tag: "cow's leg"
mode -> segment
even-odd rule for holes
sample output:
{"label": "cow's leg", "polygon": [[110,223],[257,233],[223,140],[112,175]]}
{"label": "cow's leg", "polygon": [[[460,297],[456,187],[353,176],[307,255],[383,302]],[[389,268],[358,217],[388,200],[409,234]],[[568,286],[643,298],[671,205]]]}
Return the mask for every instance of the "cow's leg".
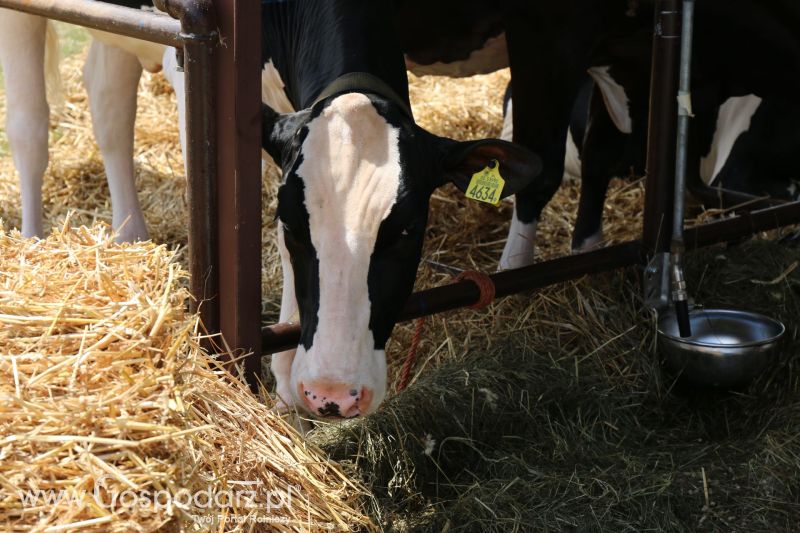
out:
{"label": "cow's leg", "polygon": [[139,59],[121,49],[93,40],[84,69],[84,80],[88,93],[94,133],[102,155],[112,201],[113,215],[112,223],[119,241],[145,240],[149,237],[137,195],[134,178],[133,153],[133,138],[138,84],[142,70]]}
{"label": "cow's leg", "polygon": [[[283,276],[283,283],[280,316],[280,322],[299,321],[298,307],[295,295],[293,269],[290,261],[290,257],[284,241],[283,230],[279,222],[278,233],[278,244]],[[294,403],[291,388],[291,369],[296,349],[292,349],[272,355],[271,370],[276,382],[277,403],[276,408],[280,411],[290,410]]]}
{"label": "cow's leg", "polygon": [[[573,252],[584,252],[597,247],[603,241],[602,216],[609,182],[615,172],[624,172],[626,166],[625,155],[625,146],[631,135],[620,132],[611,119],[604,104],[599,88],[595,88],[592,98],[589,119],[583,147],[583,156],[581,168],[581,191],[579,205],[572,243]],[[629,162],[628,167],[634,162]]]}
{"label": "cow's leg", "polygon": [[559,188],[563,176],[566,139],[572,108],[583,78],[589,50],[581,54],[579,49],[591,41],[575,36],[594,31],[591,27],[584,28],[577,25],[555,34],[544,22],[548,16],[549,3],[517,2],[509,7],[505,17],[510,65],[512,74],[514,141],[532,150],[543,159],[542,173],[527,187],[516,195],[514,219],[500,262],[500,269],[518,268],[533,263],[536,227],[545,206]]}
{"label": "cow's leg", "polygon": [[179,132],[181,147],[184,160],[184,164],[186,167],[186,131],[185,126],[186,122],[185,81],[184,72],[179,71],[177,62],[176,49],[172,47],[167,47],[164,53],[163,60],[163,72],[165,77],[174,89],[176,96],[178,114]]}
{"label": "cow's leg", "polygon": [[22,210],[22,233],[24,237],[41,236],[43,232],[42,217],[42,179],[48,163],[48,143],[49,109],[46,96],[44,65],[46,19],[0,8],[0,59],[4,73],[7,115],[6,130],[15,166],[20,175]]}

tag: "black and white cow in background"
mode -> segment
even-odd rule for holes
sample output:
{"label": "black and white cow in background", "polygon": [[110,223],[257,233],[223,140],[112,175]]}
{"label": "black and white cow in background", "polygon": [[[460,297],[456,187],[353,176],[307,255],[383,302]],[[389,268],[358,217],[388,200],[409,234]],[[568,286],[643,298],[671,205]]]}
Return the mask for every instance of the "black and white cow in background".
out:
{"label": "black and white cow in background", "polygon": [[[727,78],[705,74],[713,68],[707,64],[711,57],[704,46],[709,46],[709,40],[700,38],[696,43],[694,67],[697,71],[692,87],[692,107],[694,116],[691,122],[688,150],[687,179],[691,188],[703,184],[722,187],[755,195],[766,195],[791,201],[798,197],[797,182],[800,178],[800,160],[796,157],[800,144],[800,102],[768,87],[768,80],[760,79],[755,83],[739,76],[734,68]],[[581,196],[572,245],[575,252],[590,250],[603,241],[602,212],[609,182],[612,176],[643,175],[645,171],[651,47],[652,37],[643,29],[613,44],[606,58],[614,64],[594,66],[588,69],[591,79],[586,81],[573,110],[571,130],[578,132],[578,148],[581,167]],[[766,85],[767,100],[745,92]],[[698,31],[704,31],[704,25],[698,25]]]}
{"label": "black and white cow in background", "polygon": [[[264,76],[281,79],[287,98],[273,105],[289,105],[298,111],[281,114],[265,106],[263,146],[282,168],[283,178],[278,194],[279,241],[284,277],[281,320],[287,320],[299,311],[302,333],[298,348],[272,356],[278,396],[286,407],[297,407],[316,416],[349,417],[371,413],[381,404],[386,391],[385,345],[414,282],[422,248],[431,192],[448,181],[465,190],[473,174],[496,162],[507,184],[501,193],[506,196],[529,184],[539,171],[540,161],[535,154],[505,141],[488,139],[462,143],[433,135],[416,125],[409,109],[407,79],[400,42],[393,27],[391,3],[368,0],[340,0],[321,3],[310,0],[263,3]],[[357,77],[341,78],[355,72]]]}
{"label": "black and white cow in background", "polygon": [[[796,155],[800,149],[800,108],[796,103],[767,100],[750,95],[729,97],[720,107],[708,109],[703,105],[693,106],[695,115],[691,123],[687,167],[687,178],[690,189],[703,185],[717,186],[757,196],[766,195],[777,199],[794,200],[799,198],[800,162]],[[645,175],[646,129],[642,123],[623,131],[604,102],[613,96],[599,96],[602,89],[597,87],[586,118],[586,136],[577,148],[582,165],[581,198],[572,241],[573,252],[582,252],[592,249],[603,241],[602,215],[608,185],[612,176]],[[626,118],[629,110],[625,105],[617,107]],[[626,96],[626,91],[615,96]]]}
{"label": "black and white cow in background", "polygon": [[[505,32],[514,98],[513,106],[514,140],[540,154],[543,160],[543,173],[532,185],[516,195],[515,213],[500,265],[505,270],[533,263],[536,226],[543,208],[558,188],[563,175],[567,133],[573,106],[588,69],[595,67],[593,77],[609,91],[615,91],[615,76],[601,66],[613,65],[632,77],[632,83],[649,83],[649,44],[652,40],[653,0],[566,0],[558,2],[508,0],[504,2],[441,0],[435,8],[442,11],[450,10],[459,14],[453,27],[440,20],[414,35],[413,42],[404,43],[412,71],[424,73],[424,67],[435,64],[435,57],[424,53],[430,43],[442,41],[461,48],[461,54],[449,54],[465,61],[478,55],[481,47],[497,51],[492,39]],[[795,102],[800,88],[800,3],[790,0],[760,2],[753,0],[706,0],[696,5],[696,45],[693,77],[698,88],[693,95],[697,109],[720,107],[728,98],[753,94],[772,102]],[[602,144],[601,130],[613,135],[646,127],[647,91],[626,93],[630,101],[630,120],[595,127],[597,143]],[[592,169],[613,166],[621,153],[631,149],[629,160],[644,150],[619,145],[607,153],[584,143],[584,154],[593,153]],[[427,3],[422,0],[400,0],[409,11],[427,12]],[[605,191],[605,185],[584,175],[584,185]],[[625,118],[621,108],[609,115],[615,119]],[[581,196],[604,199],[604,191]],[[451,39],[451,35],[472,35],[473,39]],[[497,69],[506,66],[498,52]],[[629,81],[616,82],[627,90]],[[469,69],[461,68],[459,73],[469,73]],[[583,160],[584,174],[588,164]],[[587,232],[586,237],[599,238]]]}
{"label": "black and white cow in background", "polygon": [[[120,241],[147,239],[148,233],[135,188],[133,160],[133,137],[138,83],[143,69],[156,73],[166,61],[165,75],[176,79],[173,84],[182,83],[182,78],[176,76],[174,50],[157,44],[89,29],[93,39],[83,72],[88,95],[94,133],[102,155],[110,191],[113,211],[112,224]],[[22,234],[27,237],[42,236],[42,179],[48,163],[49,108],[46,91],[46,81],[58,80],[58,42],[51,22],[45,18],[0,8],[0,61],[4,74],[7,116],[6,129],[13,159],[20,178],[22,205]],[[111,3],[136,8],[152,8],[152,0],[115,0]]]}

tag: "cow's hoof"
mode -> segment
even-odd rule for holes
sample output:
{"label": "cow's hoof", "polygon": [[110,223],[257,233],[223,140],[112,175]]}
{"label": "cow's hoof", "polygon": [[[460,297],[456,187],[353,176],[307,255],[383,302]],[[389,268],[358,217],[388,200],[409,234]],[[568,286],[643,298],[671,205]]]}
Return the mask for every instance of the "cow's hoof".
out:
{"label": "cow's hoof", "polygon": [[601,230],[596,233],[586,238],[579,244],[572,247],[572,254],[578,254],[596,250],[602,247],[604,240],[603,231]]}
{"label": "cow's hoof", "polygon": [[125,243],[150,240],[149,233],[146,224],[143,219],[136,220],[130,219],[119,225],[114,225],[116,233],[115,242],[120,243]]}
{"label": "cow's hoof", "polygon": [[519,254],[507,257],[503,256],[499,262],[498,271],[511,270],[533,265],[535,261],[534,254],[532,253],[521,253]]}

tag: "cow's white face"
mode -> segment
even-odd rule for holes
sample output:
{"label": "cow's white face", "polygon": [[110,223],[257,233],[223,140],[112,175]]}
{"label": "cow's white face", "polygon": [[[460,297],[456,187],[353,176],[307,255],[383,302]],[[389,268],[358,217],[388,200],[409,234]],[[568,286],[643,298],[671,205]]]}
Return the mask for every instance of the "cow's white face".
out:
{"label": "cow's white face", "polygon": [[315,416],[350,417],[371,413],[380,405],[386,393],[386,369],[385,346],[398,315],[412,289],[421,252],[430,194],[435,187],[449,180],[464,188],[472,174],[485,166],[490,159],[508,160],[506,196],[532,180],[540,168],[537,156],[502,140],[459,143],[430,135],[385,101],[359,93],[348,93],[322,101],[309,110],[281,116],[266,108],[264,133],[265,147],[282,166],[284,178],[278,197],[278,217],[288,255],[301,322],[301,342],[294,355],[288,381],[278,388],[293,397],[283,398]]}
{"label": "cow's white face", "polygon": [[398,197],[400,181],[399,129],[388,124],[364,94],[350,93],[337,98],[307,125],[307,133],[300,152],[302,159],[295,172],[303,184],[311,243],[319,260],[317,324],[309,349],[299,346],[292,365],[292,391],[297,394],[296,400],[335,414],[326,394],[318,391],[338,382],[346,387],[347,396],[355,389],[357,400],[342,416],[347,417],[372,411],[382,400],[386,391],[386,366],[384,350],[377,348],[370,326],[371,307],[368,283],[370,262],[381,224],[389,215]]}

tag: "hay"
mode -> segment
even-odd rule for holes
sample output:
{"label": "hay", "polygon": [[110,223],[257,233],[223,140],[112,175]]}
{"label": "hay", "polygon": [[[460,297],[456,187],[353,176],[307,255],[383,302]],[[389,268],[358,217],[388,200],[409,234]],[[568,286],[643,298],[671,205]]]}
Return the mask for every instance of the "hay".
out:
{"label": "hay", "polygon": [[239,530],[276,528],[295,529],[367,527],[369,523],[356,508],[362,489],[301,438],[197,345],[198,320],[185,312],[187,293],[179,288],[186,276],[168,248],[147,243],[115,246],[106,227],[55,230],[46,241],[24,240],[15,232],[0,231],[0,527],[7,531],[64,531],[68,530],[127,531],[224,529]]}
{"label": "hay", "polygon": [[[389,400],[381,411],[366,419],[316,429],[310,438],[362,476],[378,500],[373,511],[385,527],[400,531],[561,531],[792,531],[800,518],[800,444],[797,431],[800,416],[798,317],[800,313],[800,273],[790,268],[800,257],[798,246],[754,241],[739,247],[708,249],[688,257],[687,272],[695,298],[710,306],[738,306],[776,316],[788,323],[789,337],[774,365],[747,388],[732,393],[704,391],[676,383],[662,371],[654,346],[653,319],[642,309],[635,272],[620,273],[546,289],[531,300],[512,299],[517,309],[534,308],[533,318],[513,334],[460,352],[461,338],[451,335],[458,357],[426,369],[406,391]],[[755,283],[779,278],[780,287]],[[450,332],[460,327],[459,320],[449,321]]]}

